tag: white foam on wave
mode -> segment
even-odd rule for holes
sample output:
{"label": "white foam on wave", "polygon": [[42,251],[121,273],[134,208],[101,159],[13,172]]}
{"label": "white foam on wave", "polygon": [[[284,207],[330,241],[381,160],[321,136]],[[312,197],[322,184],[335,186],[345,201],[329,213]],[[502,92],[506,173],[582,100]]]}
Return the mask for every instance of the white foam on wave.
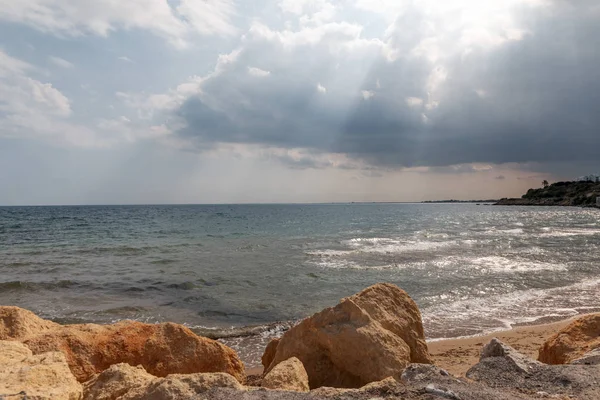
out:
{"label": "white foam on wave", "polygon": [[325,249],[323,250],[318,250],[306,251],[305,254],[310,255],[326,258],[335,257],[341,257],[349,255],[355,253],[355,251],[351,250],[341,250]]}
{"label": "white foam on wave", "polygon": [[344,244],[360,252],[371,253],[380,253],[384,254],[395,253],[401,253],[415,251],[426,251],[456,245],[457,241],[425,241],[407,240],[388,238],[356,238],[341,242]]}
{"label": "white foam on wave", "polygon": [[521,228],[514,228],[512,229],[491,229],[484,231],[484,234],[489,235],[520,235],[524,234],[524,230]]}
{"label": "white foam on wave", "polygon": [[425,262],[414,263],[413,266],[423,268],[428,268],[434,266],[440,269],[447,269],[465,272],[476,271],[480,273],[506,273],[521,272],[544,271],[564,271],[568,267],[564,264],[539,262],[519,257],[510,258],[499,256],[465,257],[464,256],[448,256],[441,258]]}
{"label": "white foam on wave", "polygon": [[426,327],[432,337],[454,337],[458,335],[444,334],[450,332],[474,331],[478,334],[483,334],[496,330],[510,328],[516,324],[531,322],[546,317],[554,317],[565,318],[576,315],[582,310],[589,309],[596,309],[600,307],[600,298],[597,294],[600,289],[600,278],[558,288],[544,289],[532,289],[490,296],[464,299],[446,299],[434,305],[421,310]]}
{"label": "white foam on wave", "polygon": [[487,270],[495,272],[523,272],[549,270],[552,271],[562,271],[566,270],[566,266],[562,264],[537,262],[520,258],[509,258],[498,256],[485,256],[476,258],[468,259],[469,264],[480,270]]}
{"label": "white foam on wave", "polygon": [[564,229],[554,230],[555,228],[544,227],[546,228],[541,228],[545,231],[538,236],[542,237],[561,237],[582,236],[589,236],[600,235],[600,230],[596,229]]}
{"label": "white foam on wave", "polygon": [[314,260],[310,261],[312,264],[322,268],[335,269],[343,269],[366,270],[383,270],[395,268],[399,268],[399,265],[393,264],[369,266],[371,265],[360,264],[356,262],[351,260],[341,259],[321,259],[319,260]]}

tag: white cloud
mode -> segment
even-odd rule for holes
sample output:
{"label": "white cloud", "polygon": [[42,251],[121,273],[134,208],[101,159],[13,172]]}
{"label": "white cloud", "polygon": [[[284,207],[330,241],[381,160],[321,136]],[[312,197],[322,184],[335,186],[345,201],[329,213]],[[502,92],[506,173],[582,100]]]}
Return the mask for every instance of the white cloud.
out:
{"label": "white cloud", "polygon": [[27,71],[33,69],[30,65],[20,60],[14,58],[5,53],[0,50],[0,60],[3,61],[0,67],[0,104],[0,110],[7,114],[5,118],[13,115],[37,112],[49,115],[63,116],[67,116],[71,114],[70,102],[63,94],[49,83],[43,83],[26,75]]}
{"label": "white cloud", "polygon": [[31,93],[31,98],[37,103],[44,106],[48,111],[49,113],[61,116],[69,116],[71,113],[70,100],[49,83],[42,83],[36,80],[29,78],[25,78],[23,88]]}
{"label": "white cloud", "polygon": [[[83,125],[74,121],[70,99],[50,83],[41,82],[29,75],[37,70],[32,66],[7,54],[0,50],[0,137],[23,138],[32,138],[50,141],[55,144],[83,147],[102,147],[111,146],[126,141],[164,137],[171,132],[160,124],[148,126],[137,124],[124,117],[112,120],[108,119],[99,119],[95,124]],[[81,85],[84,90],[90,91],[89,85]]]}
{"label": "white cloud", "polygon": [[253,76],[258,77],[264,77],[269,76],[271,72],[269,71],[263,70],[259,68],[253,67],[248,67],[248,73]]}
{"label": "white cloud", "polygon": [[416,97],[407,97],[405,100],[407,105],[411,107],[418,107],[422,106],[423,102],[423,99]]}
{"label": "white cloud", "polygon": [[190,33],[195,32],[207,35],[230,35],[236,31],[231,23],[230,18],[234,11],[233,3],[229,0],[204,0],[200,1],[182,0],[175,10],[165,0],[147,0],[125,1],[101,0],[88,1],[74,0],[0,0],[0,19],[26,24],[38,30],[60,36],[76,36],[87,35],[106,36],[119,29],[139,29],[148,30],[168,40],[175,45],[181,47],[186,46]]}
{"label": "white cloud", "polygon": [[125,56],[122,56],[118,57],[118,60],[129,63],[133,63],[133,62],[129,57]]}
{"label": "white cloud", "polygon": [[33,69],[31,65],[21,60],[12,57],[7,54],[0,49],[0,78],[15,74],[23,74],[25,71]]}
{"label": "white cloud", "polygon": [[368,100],[375,96],[375,92],[371,90],[363,90],[362,89],[361,94],[364,100]]}
{"label": "white cloud", "polygon": [[317,91],[320,93],[326,93],[327,91],[327,89],[319,83],[317,85]]}
{"label": "white cloud", "polygon": [[143,124],[132,122],[127,116],[121,116],[114,119],[99,119],[96,124],[96,128],[100,131],[105,133],[104,140],[116,143],[124,141],[129,142],[134,142],[141,139],[155,139],[167,136],[172,132],[163,125],[155,125],[147,126]]}
{"label": "white cloud", "polygon": [[191,27],[202,34],[208,35],[217,34],[230,35],[235,34],[237,30],[230,21],[230,17],[234,14],[235,10],[234,4],[232,0],[181,0],[180,4],[177,8],[177,12],[191,25]]}
{"label": "white cloud", "polygon": [[139,118],[148,120],[154,118],[155,114],[159,114],[168,111],[172,111],[183,104],[190,96],[197,94],[200,90],[200,86],[205,78],[196,76],[188,78],[190,79],[165,93],[153,94],[116,92],[115,96],[123,102],[127,106],[136,110]]}
{"label": "white cloud", "polygon": [[74,64],[62,58],[54,56],[50,56],[49,59],[53,64],[62,68],[67,68],[67,69],[75,67],[74,66]]}
{"label": "white cloud", "polygon": [[68,98],[50,83],[44,83],[30,77],[28,73],[35,70],[32,66],[20,60],[13,58],[0,50],[0,103],[0,135],[6,137],[29,137],[50,139],[65,143],[80,145],[86,145],[94,141],[94,133],[88,128],[71,124],[67,120],[72,113],[70,102]]}
{"label": "white cloud", "polygon": [[325,0],[283,0],[279,2],[280,9],[286,14],[291,14],[297,17],[300,25],[320,25],[329,22],[333,20],[337,11],[341,6],[341,4],[335,4],[331,1]]}

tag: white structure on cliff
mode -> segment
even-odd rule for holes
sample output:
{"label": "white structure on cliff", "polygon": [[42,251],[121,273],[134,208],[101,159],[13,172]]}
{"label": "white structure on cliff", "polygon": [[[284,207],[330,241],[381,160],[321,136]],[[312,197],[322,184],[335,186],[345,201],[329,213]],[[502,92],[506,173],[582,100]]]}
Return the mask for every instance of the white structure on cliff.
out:
{"label": "white structure on cliff", "polygon": [[580,177],[576,179],[576,181],[600,182],[600,175],[596,174],[588,174],[590,175],[585,175]]}

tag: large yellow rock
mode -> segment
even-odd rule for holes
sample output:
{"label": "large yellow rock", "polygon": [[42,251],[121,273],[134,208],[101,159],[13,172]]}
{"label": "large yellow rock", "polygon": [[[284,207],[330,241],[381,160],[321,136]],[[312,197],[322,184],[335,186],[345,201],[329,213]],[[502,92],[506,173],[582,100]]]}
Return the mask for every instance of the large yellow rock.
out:
{"label": "large yellow rock", "polygon": [[245,381],[245,371],[243,363],[232,349],[214,340],[198,336],[184,326],[172,323],[148,324],[132,321],[123,321],[110,325],[83,324],[62,326],[39,318],[31,312],[14,307],[0,307],[0,333],[5,339],[21,341],[35,354],[58,350],[64,354],[71,370],[79,382],[84,382],[114,364],[125,363],[132,365],[142,365],[148,373],[161,377],[177,373],[224,372],[233,376],[240,382]]}
{"label": "large yellow rock", "polygon": [[84,384],[84,400],[120,400],[124,396],[131,391],[144,388],[150,384],[156,377],[146,372],[143,367],[139,366],[135,367],[124,363],[119,363],[111,366],[107,369]]}
{"label": "large yellow rock", "polygon": [[280,338],[273,338],[267,345],[265,349],[264,353],[261,358],[261,362],[263,366],[264,370],[267,370],[271,364],[275,356],[278,344],[279,344]]}
{"label": "large yellow rock", "polygon": [[[399,379],[404,368],[412,362],[432,363],[427,350],[420,313],[416,304],[404,291],[392,284],[376,284],[353,296],[343,299],[337,306],[326,309],[306,319],[285,333],[277,344],[273,356],[267,355],[264,360],[273,359],[266,370],[267,374],[278,364],[292,357],[297,357],[303,364],[307,372],[311,389],[323,386],[357,388],[369,383],[391,377]],[[273,353],[272,347],[268,352]]]}
{"label": "large yellow rock", "polygon": [[16,394],[22,392],[30,399],[43,400],[79,400],[82,396],[82,387],[70,371],[63,354],[59,352],[44,353],[34,356],[30,350],[21,343],[13,341],[0,341],[0,394]]}
{"label": "large yellow rock", "polygon": [[569,363],[579,358],[585,354],[595,349],[600,347],[600,313],[584,316],[574,321],[557,333],[546,340],[540,349],[538,360],[548,364],[564,364]]}
{"label": "large yellow rock", "polygon": [[170,375],[164,378],[158,378],[153,381],[147,386],[130,391],[118,400],[179,400],[200,399],[199,395],[213,388],[219,387],[235,389],[242,392],[245,388],[231,375],[224,373],[197,373],[188,375],[176,374]]}
{"label": "large yellow rock", "polygon": [[0,340],[20,340],[32,335],[42,333],[59,327],[59,325],[53,322],[42,319],[30,311],[18,307],[10,306],[0,306]]}
{"label": "large yellow rock", "polygon": [[236,377],[242,383],[245,379],[245,372],[243,363],[232,349],[214,340],[198,336],[184,326],[171,323],[155,324],[147,324],[131,321],[124,321],[111,325],[99,325],[91,324],[67,326],[43,334],[28,338],[23,342],[35,353],[50,351],[62,351],[66,356],[72,371],[81,383],[114,364],[125,363],[132,365],[142,365],[148,373],[161,377],[174,373],[225,372]]}
{"label": "large yellow rock", "polygon": [[84,400],[163,400],[194,399],[199,395],[215,387],[227,387],[242,391],[244,388],[232,375],[221,373],[173,374],[163,378],[159,378],[147,373],[141,366],[134,367],[124,363],[113,365],[86,383],[84,390]]}
{"label": "large yellow rock", "polygon": [[381,283],[371,286],[349,298],[385,329],[400,337],[408,346],[410,350],[409,362],[431,364],[432,360],[428,352],[420,310],[416,304],[405,291],[392,284]]}
{"label": "large yellow rock", "polygon": [[263,378],[261,386],[268,389],[284,390],[288,391],[309,392],[309,387],[308,376],[302,363],[297,357],[293,357],[278,364],[268,373]]}

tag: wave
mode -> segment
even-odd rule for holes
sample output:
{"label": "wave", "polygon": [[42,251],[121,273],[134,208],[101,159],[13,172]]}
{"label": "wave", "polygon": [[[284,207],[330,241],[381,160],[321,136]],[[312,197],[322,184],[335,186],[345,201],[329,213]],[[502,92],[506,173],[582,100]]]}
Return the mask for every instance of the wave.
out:
{"label": "wave", "polygon": [[391,238],[356,238],[341,242],[344,244],[360,252],[375,253],[381,253],[385,254],[392,253],[400,253],[418,251],[426,251],[455,245],[459,242],[453,240],[447,241],[427,241],[403,240]]}
{"label": "wave", "polygon": [[600,230],[596,229],[568,229],[552,230],[552,228],[544,228],[544,232],[538,235],[541,237],[560,237],[583,236],[591,236],[600,235]]}
{"label": "wave", "polygon": [[596,279],[550,289],[531,289],[489,296],[464,299],[459,298],[454,299],[449,296],[440,303],[422,309],[423,320],[428,334],[431,338],[447,338],[483,334],[502,329],[509,329],[519,324],[524,324],[545,318],[568,318],[600,307],[600,299],[597,294],[600,289],[600,279]]}
{"label": "wave", "polygon": [[298,322],[296,321],[280,321],[267,324],[224,328],[200,326],[187,326],[198,335],[214,339],[221,339],[247,337],[251,336],[274,337],[279,336],[292,327]]}
{"label": "wave", "polygon": [[520,258],[511,259],[499,256],[485,256],[483,257],[465,259],[469,264],[480,270],[489,270],[495,272],[525,272],[546,270],[553,271],[563,271],[567,269],[566,265],[562,264],[537,262]]}
{"label": "wave", "polygon": [[523,235],[525,231],[521,228],[505,229],[497,229],[493,228],[495,229],[490,229],[483,232],[484,234],[489,235]]}
{"label": "wave", "polygon": [[33,291],[31,292],[42,290],[53,290],[69,288],[81,285],[77,282],[69,280],[59,280],[61,281],[47,282],[40,282],[18,281],[14,281],[4,282],[0,283],[0,291]]}

